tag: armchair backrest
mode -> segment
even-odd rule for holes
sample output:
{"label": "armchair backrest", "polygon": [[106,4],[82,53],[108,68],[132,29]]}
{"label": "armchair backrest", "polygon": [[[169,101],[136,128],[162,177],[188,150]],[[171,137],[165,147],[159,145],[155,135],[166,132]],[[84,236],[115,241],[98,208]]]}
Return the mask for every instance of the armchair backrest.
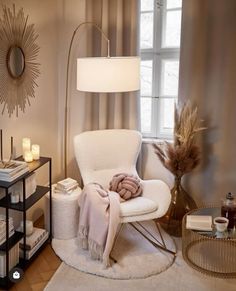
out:
{"label": "armchair backrest", "polygon": [[107,188],[111,179],[115,174],[123,172],[137,174],[136,169],[136,163],[140,151],[142,139],[141,135],[138,131],[121,129],[114,129],[110,130],[101,130],[84,132],[74,137],[74,145],[75,155],[82,177],[84,185],[91,182],[96,182]]}

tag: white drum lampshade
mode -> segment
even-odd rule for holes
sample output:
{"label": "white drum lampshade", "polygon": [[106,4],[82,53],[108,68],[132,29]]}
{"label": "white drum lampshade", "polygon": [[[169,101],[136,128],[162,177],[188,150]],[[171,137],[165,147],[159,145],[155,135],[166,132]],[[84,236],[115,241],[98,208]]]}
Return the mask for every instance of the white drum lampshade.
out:
{"label": "white drum lampshade", "polygon": [[140,57],[92,57],[88,58],[77,58],[77,88],[79,91],[92,92],[101,92],[105,93],[120,92],[124,92],[135,91],[140,89]]}

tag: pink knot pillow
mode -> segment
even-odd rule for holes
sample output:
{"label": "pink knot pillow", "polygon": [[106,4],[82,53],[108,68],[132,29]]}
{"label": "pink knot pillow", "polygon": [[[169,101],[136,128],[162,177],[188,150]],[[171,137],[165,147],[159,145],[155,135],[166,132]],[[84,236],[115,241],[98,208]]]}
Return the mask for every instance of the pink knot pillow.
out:
{"label": "pink knot pillow", "polygon": [[110,183],[110,185],[109,190],[112,191],[117,192],[120,196],[122,200],[127,200],[141,195],[142,193],[142,186],[140,182],[140,180],[137,176],[130,174],[123,173],[119,173],[119,174],[114,175]]}

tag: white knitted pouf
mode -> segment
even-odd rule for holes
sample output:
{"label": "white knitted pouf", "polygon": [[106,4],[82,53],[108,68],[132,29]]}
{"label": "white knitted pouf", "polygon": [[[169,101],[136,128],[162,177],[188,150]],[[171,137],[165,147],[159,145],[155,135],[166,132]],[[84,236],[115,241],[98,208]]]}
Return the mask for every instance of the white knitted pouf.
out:
{"label": "white knitted pouf", "polygon": [[[52,234],[53,238],[60,239],[69,239],[73,238],[77,236],[78,225],[79,219],[79,213],[78,198],[82,190],[79,187],[74,191],[70,194],[55,193],[54,190],[55,184],[52,187]],[[46,210],[45,221],[46,229],[49,230],[49,193],[45,196],[46,206]]]}

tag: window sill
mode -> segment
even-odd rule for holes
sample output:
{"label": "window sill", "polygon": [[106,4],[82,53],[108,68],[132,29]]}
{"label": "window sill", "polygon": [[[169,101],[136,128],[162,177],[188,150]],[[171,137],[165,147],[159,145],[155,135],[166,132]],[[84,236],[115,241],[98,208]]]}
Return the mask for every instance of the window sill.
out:
{"label": "window sill", "polygon": [[165,141],[167,141],[171,143],[173,143],[173,139],[169,138],[162,139],[160,138],[149,138],[145,137],[143,138],[142,139],[142,143],[145,144],[150,144],[155,143],[160,144],[164,144]]}

